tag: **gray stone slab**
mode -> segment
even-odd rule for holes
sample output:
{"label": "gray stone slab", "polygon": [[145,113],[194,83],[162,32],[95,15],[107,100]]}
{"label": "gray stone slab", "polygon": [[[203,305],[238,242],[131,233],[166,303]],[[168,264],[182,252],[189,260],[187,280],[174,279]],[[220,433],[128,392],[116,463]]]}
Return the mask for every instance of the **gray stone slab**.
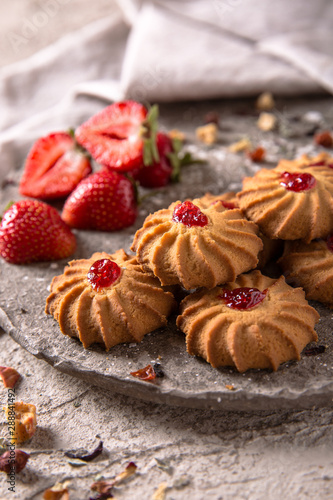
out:
{"label": "gray stone slab", "polygon": [[[320,305],[315,305],[322,317],[317,327],[319,343],[327,346],[325,352],[317,356],[302,356],[301,362],[292,362],[282,365],[277,372],[251,370],[242,375],[231,369],[214,369],[204,361],[186,354],[183,334],[176,329],[173,317],[166,328],[148,334],[140,344],[116,346],[107,354],[98,346],[85,350],[78,341],[63,336],[56,322],[44,313],[45,300],[48,294],[48,287],[53,276],[62,273],[65,262],[35,264],[26,266],[13,266],[1,261],[0,316],[0,326],[12,336],[14,340],[37,357],[43,359],[62,372],[78,377],[93,385],[112,391],[154,402],[198,408],[237,410],[297,409],[332,404],[333,388],[332,311]],[[263,144],[268,150],[268,159],[273,163],[280,157],[297,154],[309,146],[309,139],[304,135],[291,141],[276,133],[263,134],[255,126],[256,116],[247,102],[223,103],[186,104],[162,107],[163,124],[168,128],[176,127],[186,131],[189,138],[189,148],[201,158],[207,159],[207,163],[188,167],[180,184],[161,189],[143,204],[136,225],[124,231],[111,233],[77,231],[78,248],[74,258],[88,257],[95,251],[113,252],[121,247],[128,250],[135,231],[141,224],[147,214],[167,205],[172,201],[201,195],[208,191],[215,193],[240,187],[242,176],[253,174],[259,167],[240,155],[235,155],[227,152],[226,144],[247,135],[254,141]],[[223,117],[219,143],[211,147],[199,145],[194,139],[194,128],[202,123],[202,117],[209,109],[218,109]],[[159,357],[166,376],[155,383],[142,382],[130,376],[130,372],[146,365]],[[14,182],[20,177],[20,170],[8,174],[15,184],[7,184],[2,191],[1,206],[9,199],[17,198],[17,186]],[[292,127],[292,118],[309,109],[308,101],[297,101],[291,108],[284,111],[284,121]],[[328,100],[320,99],[313,106],[324,113],[329,111]],[[233,385],[235,390],[227,390],[226,385]]]}

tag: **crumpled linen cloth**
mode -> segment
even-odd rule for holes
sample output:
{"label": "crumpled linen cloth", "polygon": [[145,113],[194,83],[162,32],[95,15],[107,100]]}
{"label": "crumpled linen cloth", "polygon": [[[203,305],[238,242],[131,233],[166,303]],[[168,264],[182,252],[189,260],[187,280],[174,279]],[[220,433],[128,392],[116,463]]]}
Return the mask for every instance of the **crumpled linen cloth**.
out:
{"label": "crumpled linen cloth", "polygon": [[110,17],[93,23],[61,39],[28,59],[3,68],[0,72],[0,176],[6,166],[20,165],[34,139],[51,131],[76,126],[101,107],[102,103],[85,97],[92,96],[107,102],[126,98],[154,102],[245,96],[252,96],[268,90],[280,95],[298,95],[307,93],[328,92],[333,93],[333,2],[329,0],[310,2],[303,0],[281,0],[277,3],[266,0],[157,0],[153,1],[127,0],[114,1],[110,6]]}

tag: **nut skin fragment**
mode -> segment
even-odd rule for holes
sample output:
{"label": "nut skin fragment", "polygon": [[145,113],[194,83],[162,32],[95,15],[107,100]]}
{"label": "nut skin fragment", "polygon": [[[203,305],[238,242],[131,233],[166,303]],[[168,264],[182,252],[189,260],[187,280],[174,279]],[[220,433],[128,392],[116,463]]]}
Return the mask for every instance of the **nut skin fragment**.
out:
{"label": "nut skin fragment", "polygon": [[12,456],[12,451],[7,451],[0,456],[0,471],[10,474],[15,467],[15,474],[21,472],[25,467],[28,460],[30,456],[29,454],[21,450],[14,450],[15,457]]}
{"label": "nut skin fragment", "polygon": [[10,430],[12,431],[10,439],[12,443],[16,444],[20,444],[30,439],[35,433],[37,424],[36,413],[36,409],[35,405],[27,403],[20,402],[16,402],[12,405],[9,405],[4,407],[6,417]]}

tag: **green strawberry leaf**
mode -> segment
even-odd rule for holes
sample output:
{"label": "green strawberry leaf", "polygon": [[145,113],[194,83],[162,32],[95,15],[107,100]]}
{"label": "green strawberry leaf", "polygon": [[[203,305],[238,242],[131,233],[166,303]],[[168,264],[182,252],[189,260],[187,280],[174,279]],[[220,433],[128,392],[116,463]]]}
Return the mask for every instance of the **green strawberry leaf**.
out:
{"label": "green strawberry leaf", "polygon": [[[193,164],[203,164],[207,161],[194,158],[190,152],[186,152],[182,155],[178,149],[178,152],[167,153],[167,155],[171,163],[172,167],[171,181],[174,183],[180,182],[181,178],[181,171],[183,167]],[[175,139],[178,141],[180,139]]]}

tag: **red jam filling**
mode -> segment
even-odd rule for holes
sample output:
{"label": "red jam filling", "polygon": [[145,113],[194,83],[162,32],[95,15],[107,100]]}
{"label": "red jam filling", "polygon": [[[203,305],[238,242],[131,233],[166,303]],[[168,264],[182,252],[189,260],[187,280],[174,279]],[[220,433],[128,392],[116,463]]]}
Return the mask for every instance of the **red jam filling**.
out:
{"label": "red jam filling", "polygon": [[229,209],[233,209],[238,208],[236,204],[222,200],[215,200],[215,201],[210,204],[213,205],[214,205],[220,202],[224,208]]}
{"label": "red jam filling", "polygon": [[208,219],[206,215],[202,213],[200,209],[190,201],[186,201],[176,206],[173,212],[172,220],[177,223],[181,223],[189,227],[196,226],[205,227],[208,223]]}
{"label": "red jam filling", "polygon": [[110,286],[117,281],[120,276],[121,272],[121,268],[114,262],[108,259],[102,259],[96,261],[90,268],[87,275],[87,278],[93,289],[98,291],[102,288],[105,288]]}
{"label": "red jam filling", "polygon": [[262,292],[256,288],[243,287],[241,288],[237,288],[233,290],[223,289],[223,293],[218,297],[223,300],[227,306],[233,309],[243,310],[252,308],[262,302],[266,296],[267,290],[265,290]]}
{"label": "red jam filling", "polygon": [[327,244],[328,250],[332,252],[333,254],[333,234],[331,235],[327,238]]}
{"label": "red jam filling", "polygon": [[281,179],[280,184],[288,190],[298,192],[309,190],[313,188],[316,184],[316,179],[311,174],[307,173],[299,173],[297,172],[293,173],[285,172],[281,174]]}
{"label": "red jam filling", "polygon": [[309,167],[324,166],[331,168],[333,168],[333,163],[326,163],[326,161],[322,160],[323,161],[319,161],[314,163],[309,164]]}
{"label": "red jam filling", "polygon": [[229,209],[233,209],[237,208],[236,204],[232,203],[233,202],[222,201],[222,205],[226,208]]}

